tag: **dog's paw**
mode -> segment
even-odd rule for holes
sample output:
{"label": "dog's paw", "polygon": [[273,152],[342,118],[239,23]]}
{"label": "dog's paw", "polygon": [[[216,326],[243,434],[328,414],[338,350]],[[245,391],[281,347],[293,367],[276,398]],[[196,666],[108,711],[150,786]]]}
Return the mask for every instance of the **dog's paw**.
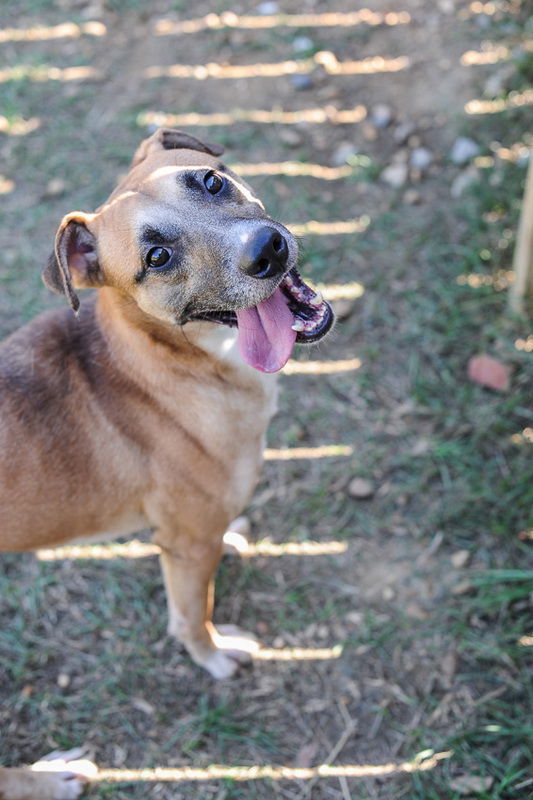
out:
{"label": "dog's paw", "polygon": [[78,748],[65,752],[52,752],[31,766],[29,771],[35,784],[35,795],[44,800],[74,800],[80,796],[88,780],[96,774],[97,768],[95,764],[87,758],[88,752],[82,748]]}
{"label": "dog's paw", "polygon": [[32,784],[31,789],[35,796],[44,800],[75,800],[80,796],[84,789],[87,780],[83,777],[71,772],[47,772],[38,770],[31,775]]}
{"label": "dog's paw", "polygon": [[251,532],[251,526],[249,518],[245,516],[240,516],[234,520],[229,526],[223,538],[224,550],[224,554],[234,556],[234,555],[245,556],[249,555],[249,540]]}
{"label": "dog's paw", "polygon": [[220,625],[213,631],[213,641],[216,648],[202,661],[202,665],[206,668],[215,679],[223,679],[231,677],[238,669],[240,665],[249,663],[252,658],[252,654],[259,649],[259,644],[253,634],[241,631],[238,627],[231,625]]}

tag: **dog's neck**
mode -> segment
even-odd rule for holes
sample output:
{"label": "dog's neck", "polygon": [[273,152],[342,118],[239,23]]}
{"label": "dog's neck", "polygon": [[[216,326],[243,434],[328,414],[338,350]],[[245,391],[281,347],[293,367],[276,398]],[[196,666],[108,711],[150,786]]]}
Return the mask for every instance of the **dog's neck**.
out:
{"label": "dog's neck", "polygon": [[245,364],[238,351],[236,329],[206,321],[193,321],[183,326],[160,320],[143,311],[132,298],[111,287],[104,287],[98,291],[96,303],[96,318],[107,339],[120,350],[123,357],[143,351],[147,358],[146,363],[162,358],[166,361],[171,351],[173,359],[185,363],[196,359],[196,369],[200,359],[204,368],[219,372],[221,367],[232,371],[234,381],[237,373],[244,382],[275,383],[275,376],[262,374]]}

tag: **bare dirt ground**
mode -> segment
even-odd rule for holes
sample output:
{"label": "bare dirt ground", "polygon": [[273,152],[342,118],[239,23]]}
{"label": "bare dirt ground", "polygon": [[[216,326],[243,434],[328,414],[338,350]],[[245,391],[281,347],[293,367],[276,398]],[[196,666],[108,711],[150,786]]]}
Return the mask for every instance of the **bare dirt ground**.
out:
{"label": "bare dirt ground", "polygon": [[[3,36],[3,87],[1,252],[0,329],[4,334],[57,300],[43,290],[38,279],[61,215],[77,207],[90,210],[105,198],[139,142],[157,124],[171,124],[226,145],[228,163],[237,164],[274,213],[301,233],[303,272],[335,298],[341,321],[326,343],[296,355],[296,366],[281,377],[281,409],[273,424],[263,478],[248,513],[262,550],[243,561],[227,559],[217,581],[217,618],[255,632],[269,649],[263,659],[231,681],[214,685],[165,634],[166,612],[157,558],[65,558],[43,563],[32,556],[6,556],[1,563],[3,631],[0,637],[0,757],[5,764],[28,762],[48,750],[88,743],[101,770],[176,769],[164,778],[123,772],[121,784],[94,783],[89,796],[121,798],[349,798],[526,797],[531,788],[524,771],[523,728],[513,739],[502,722],[516,705],[527,712],[522,692],[525,595],[509,587],[525,564],[521,534],[530,526],[526,353],[527,323],[506,319],[494,281],[509,269],[519,190],[508,207],[493,195],[506,179],[521,182],[520,149],[527,145],[525,112],[518,108],[507,129],[465,114],[465,105],[482,94],[490,75],[498,75],[505,96],[509,54],[470,67],[464,53],[491,51],[486,42],[497,35],[515,55],[524,49],[523,4],[409,0],[360,4],[306,0],[282,2],[268,28],[255,3],[103,2],[35,0],[0,10],[2,31],[75,22],[78,31]],[[493,395],[465,381],[466,357],[488,347],[514,369],[512,394]],[[451,163],[449,150],[464,132],[479,142],[478,162]],[[459,176],[485,187],[475,203],[449,191]],[[497,235],[478,229],[478,210],[484,202],[500,225]],[[518,142],[514,162],[496,153]],[[480,574],[488,575],[485,594],[475,591]],[[478,779],[462,792],[457,778]],[[473,274],[491,277],[485,283],[464,277]],[[353,478],[368,482],[354,493]]]}

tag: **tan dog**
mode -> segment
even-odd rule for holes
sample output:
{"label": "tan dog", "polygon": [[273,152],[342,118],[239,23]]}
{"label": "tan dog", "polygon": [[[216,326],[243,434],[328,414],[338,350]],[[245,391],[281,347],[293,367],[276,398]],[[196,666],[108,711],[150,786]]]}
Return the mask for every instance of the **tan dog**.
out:
{"label": "tan dog", "polygon": [[[74,212],[64,217],[56,236],[54,253],[43,276],[47,286],[66,294],[77,316],[68,307],[45,313],[10,337],[0,349],[0,550],[28,550],[83,538],[96,540],[151,528],[162,551],[161,562],[167,592],[170,632],[184,643],[193,659],[217,678],[229,677],[250,654],[251,641],[234,630],[215,629],[211,621],[214,573],[221,557],[223,534],[250,497],[259,472],[266,428],[275,408],[275,376],[290,356],[295,342],[312,342],[324,336],[334,322],[330,307],[296,273],[297,244],[288,230],[268,217],[252,190],[218,160],[221,149],[171,129],[162,129],[140,145],[130,169],[106,203],[93,214]],[[99,290],[80,307],[76,290],[92,287]]]}

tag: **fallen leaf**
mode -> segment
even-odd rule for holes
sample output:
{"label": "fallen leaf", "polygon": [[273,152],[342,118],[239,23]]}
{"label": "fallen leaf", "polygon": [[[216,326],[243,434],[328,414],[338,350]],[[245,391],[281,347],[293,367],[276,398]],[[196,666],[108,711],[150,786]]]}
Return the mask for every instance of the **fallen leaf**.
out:
{"label": "fallen leaf", "polygon": [[294,762],[294,766],[298,768],[307,768],[311,766],[318,752],[318,744],[314,739],[302,746],[296,755]]}
{"label": "fallen leaf", "polygon": [[481,354],[469,358],[467,369],[469,379],[477,384],[496,391],[508,391],[510,387],[510,368],[502,362],[491,356],[485,354]]}

